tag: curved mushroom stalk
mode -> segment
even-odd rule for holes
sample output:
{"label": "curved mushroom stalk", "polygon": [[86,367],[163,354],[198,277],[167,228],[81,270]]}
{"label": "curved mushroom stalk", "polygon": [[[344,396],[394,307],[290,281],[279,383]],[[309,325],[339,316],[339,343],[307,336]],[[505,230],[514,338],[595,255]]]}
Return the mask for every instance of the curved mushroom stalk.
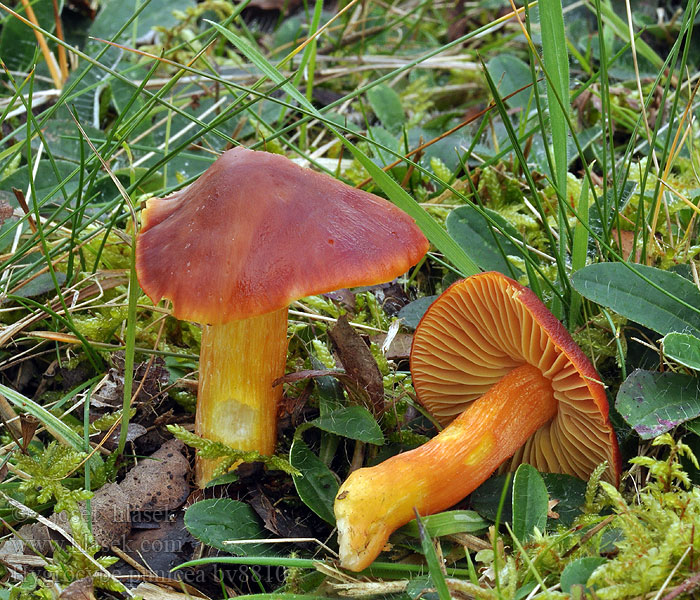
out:
{"label": "curved mushroom stalk", "polygon": [[[262,454],[273,454],[275,449],[277,408],[282,392],[282,386],[273,387],[273,381],[284,375],[287,346],[287,308],[220,325],[208,325],[203,328],[200,358],[200,371],[195,430],[198,435],[243,450],[256,450]],[[219,461],[196,458],[196,482],[202,488],[210,480]]]}
{"label": "curved mushroom stalk", "polygon": [[526,364],[511,371],[432,440],[414,450],[395,456],[376,466],[353,472],[339,490],[334,507],[338,527],[341,566],[357,572],[369,566],[382,550],[392,532],[414,518],[414,508],[420,515],[429,515],[447,509],[476,489],[498,466],[515,453],[535,431],[552,419],[558,410],[551,383],[538,368]]}

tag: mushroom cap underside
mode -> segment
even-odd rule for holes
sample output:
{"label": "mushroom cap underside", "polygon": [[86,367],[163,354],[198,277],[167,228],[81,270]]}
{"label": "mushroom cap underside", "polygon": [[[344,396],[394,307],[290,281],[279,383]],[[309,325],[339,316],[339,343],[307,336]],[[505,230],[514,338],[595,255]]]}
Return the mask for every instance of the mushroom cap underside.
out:
{"label": "mushroom cap underside", "polygon": [[490,272],[473,276],[452,285],[431,305],[416,330],[411,353],[411,369],[418,400],[443,424],[447,424],[511,370],[523,364],[536,365],[550,382],[559,405],[557,415],[528,439],[509,461],[509,468],[525,462],[545,472],[567,473],[586,479],[601,462],[608,461],[607,479],[618,481],[621,465],[616,438],[608,418],[608,402],[599,375],[567,331],[530,289],[499,273]]}
{"label": "mushroom cap underside", "polygon": [[297,298],[341,288],[375,284],[390,280],[406,271],[424,255],[429,243],[411,218],[388,201],[347,185],[328,176],[301,167],[282,156],[238,147],[226,152],[191,185],[167,197],[150,199],[142,215],[143,226],[137,238],[136,260],[139,284],[154,303],[163,298],[172,299],[174,316],[203,323],[217,324],[258,315],[285,307]]}

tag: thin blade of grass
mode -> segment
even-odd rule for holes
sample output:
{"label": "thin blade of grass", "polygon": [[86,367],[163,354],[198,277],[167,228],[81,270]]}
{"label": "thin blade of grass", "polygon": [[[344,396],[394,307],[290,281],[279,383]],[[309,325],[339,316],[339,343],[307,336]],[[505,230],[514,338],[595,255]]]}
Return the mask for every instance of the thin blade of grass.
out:
{"label": "thin blade of grass", "polygon": [[[592,4],[590,0],[587,0],[585,3],[595,15],[599,12],[605,18],[607,23],[621,40],[629,42],[629,30],[624,20],[616,14],[611,5],[606,2],[596,2],[595,8]],[[664,61],[649,45],[639,37],[636,41],[637,52],[651,63],[654,67],[661,69]]]}
{"label": "thin blade of grass", "polygon": [[118,189],[131,216],[132,224],[132,231],[130,249],[129,273],[128,308],[126,340],[121,427],[117,451],[118,456],[122,454],[126,443],[130,412],[135,349],[136,323],[137,325],[136,313],[137,303],[140,292],[136,274],[136,236],[138,229],[138,221],[130,197],[110,168],[91,141],[80,124],[76,115],[71,113],[76,125],[90,147],[100,161],[115,185]]}
{"label": "thin blade of grass", "polygon": [[[209,564],[226,564],[292,567],[314,569],[317,564],[324,565],[323,561],[299,558],[254,556],[215,556],[185,562],[175,567],[170,571],[175,571],[180,569]],[[367,575],[390,578],[391,577],[398,578],[405,577],[407,573],[412,574],[421,574],[425,572],[425,566],[402,563],[379,562],[375,561],[371,566],[360,572],[358,576]],[[468,569],[461,568],[446,568],[448,577],[469,577]]]}
{"label": "thin blade of grass", "polygon": [[[537,208],[544,233],[552,250],[557,248],[556,240],[547,221],[547,215],[541,202],[537,187],[531,174],[528,168],[527,161],[520,145],[515,131],[499,93],[497,87],[484,63],[482,63],[482,69],[500,116],[510,139],[513,150],[519,163],[528,186],[533,204]],[[564,261],[558,260],[557,267],[559,280],[562,282],[562,286],[566,285],[567,279],[564,267]]]}
{"label": "thin blade of grass", "polygon": [[567,202],[567,174],[568,170],[567,139],[567,120],[565,112],[569,105],[569,75],[568,52],[563,16],[563,8],[560,0],[540,0],[539,5],[544,67],[547,71],[546,86],[551,130],[554,168],[552,173],[554,186],[559,198],[557,219],[559,232],[558,255],[559,261],[565,262],[568,250],[567,229],[567,215],[561,204]]}
{"label": "thin blade of grass", "polygon": [[[578,218],[574,230],[572,246],[571,270],[572,274],[586,265],[589,236],[587,227],[589,215],[589,184],[588,179],[584,178],[577,204],[577,212]],[[572,288],[569,315],[569,322],[572,328],[577,324],[581,310],[582,300],[581,296],[577,291]]]}
{"label": "thin blade of grass", "polygon": [[414,508],[416,523],[419,531],[422,550],[427,562],[430,577],[438,595],[439,600],[450,600],[451,598],[449,589],[445,580],[437,554],[431,538],[428,533],[424,524],[418,512]]}
{"label": "thin blade of grass", "polygon": [[82,452],[85,448],[84,441],[82,437],[72,429],[65,424],[57,417],[40,405],[18,392],[0,383],[0,393],[7,398],[8,401],[16,407],[38,419],[54,437],[62,443]]}

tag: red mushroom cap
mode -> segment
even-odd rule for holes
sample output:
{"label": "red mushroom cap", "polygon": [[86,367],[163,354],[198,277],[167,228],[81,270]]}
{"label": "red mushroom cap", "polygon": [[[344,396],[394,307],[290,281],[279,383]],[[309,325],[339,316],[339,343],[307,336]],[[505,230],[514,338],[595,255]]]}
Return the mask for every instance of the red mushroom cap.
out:
{"label": "red mushroom cap", "polygon": [[137,240],[136,260],[139,284],[154,303],[165,297],[173,301],[173,313],[176,317],[211,324],[218,324],[262,314],[285,307],[298,298],[346,287],[374,284],[390,280],[406,271],[424,255],[428,248],[428,242],[412,219],[388,201],[347,185],[328,176],[301,167],[282,156],[238,147],[226,152],[190,186],[167,197],[149,200],[142,215],[143,226]]}
{"label": "red mushroom cap", "polygon": [[511,370],[524,364],[534,365],[550,380],[558,406],[557,415],[527,440],[510,461],[511,468],[525,461],[542,471],[568,473],[586,479],[601,462],[608,460],[608,479],[618,482],[621,466],[618,444],[608,418],[608,401],[598,373],[567,331],[532,291],[500,273],[490,272],[473,276],[452,285],[431,305],[416,330],[411,355],[411,369],[418,400],[443,424],[448,423],[474,400],[482,395]]}

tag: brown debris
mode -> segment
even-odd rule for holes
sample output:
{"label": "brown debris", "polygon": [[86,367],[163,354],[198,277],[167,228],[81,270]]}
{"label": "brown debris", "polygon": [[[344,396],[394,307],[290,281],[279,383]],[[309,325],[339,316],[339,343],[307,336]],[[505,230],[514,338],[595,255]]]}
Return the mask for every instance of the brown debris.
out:
{"label": "brown debris", "polygon": [[[162,577],[168,577],[172,569],[190,558],[195,548],[200,543],[192,537],[184,526],[184,511],[179,511],[175,513],[149,515],[129,537],[124,545],[124,552],[132,568],[139,564],[144,565],[137,570],[141,572],[149,572]],[[131,572],[130,569],[123,572]]]}
{"label": "brown debris", "polygon": [[258,485],[257,490],[252,490],[252,496],[246,500],[249,504],[263,521],[265,528],[281,538],[308,538],[313,537],[312,531],[304,525],[296,522],[285,515],[284,511],[277,508]]}
{"label": "brown debris", "polygon": [[0,199],[0,226],[8,219],[13,216],[13,209],[8,202]]}
{"label": "brown debris", "polygon": [[347,316],[343,315],[339,318],[336,326],[329,330],[329,334],[335,346],[340,360],[346,372],[369,396],[375,416],[381,416],[384,411],[384,393],[382,377],[376,362],[370,350],[364,340],[349,324]]}
{"label": "brown debris", "polygon": [[77,580],[68,585],[61,593],[59,597],[60,600],[95,600],[93,578],[91,577],[86,577]]}
{"label": "brown debris", "polygon": [[[126,443],[130,443],[145,435],[148,431],[147,428],[140,424],[131,422],[127,425]],[[102,446],[108,450],[113,451],[117,449],[119,444],[119,440],[121,433],[120,428],[117,428],[104,442]]]}
{"label": "brown debris", "polygon": [[[133,384],[132,388],[136,394],[133,401],[142,403],[156,400],[162,396],[162,388],[169,383],[169,373],[162,358],[156,357],[152,362],[148,361],[140,363],[134,367]],[[107,380],[91,395],[91,405],[97,408],[117,408],[122,406],[123,398],[124,374],[125,359],[123,352],[116,352],[111,356],[112,365]]]}
{"label": "brown debris", "polygon": [[[95,542],[104,548],[115,546],[128,546],[134,520],[141,518],[134,514],[145,511],[168,512],[181,507],[189,492],[188,476],[189,462],[183,454],[184,446],[181,441],[172,439],[167,442],[149,458],[143,460],[129,471],[122,482],[105,485],[97,491],[91,501],[92,527]],[[46,525],[36,523],[19,528],[19,534],[22,539],[33,541],[29,550],[46,555],[52,554],[54,538]],[[18,545],[13,537],[0,548],[0,556],[9,553],[17,554],[24,551],[23,544]],[[63,529],[71,531],[65,512],[53,516],[49,519]]]}
{"label": "brown debris", "polygon": [[189,469],[189,461],[183,456],[184,444],[178,440],[169,440],[148,459],[142,461],[138,466],[131,470],[119,485],[129,498],[129,505],[132,511],[157,511],[174,510],[183,504],[189,493],[189,486],[187,482],[187,477]]}
{"label": "brown debris", "polygon": [[[413,333],[398,333],[392,340],[385,354],[386,359],[395,361],[406,360],[409,358],[413,337]],[[376,334],[369,337],[371,342],[381,347],[382,347],[387,338],[387,334]]]}

